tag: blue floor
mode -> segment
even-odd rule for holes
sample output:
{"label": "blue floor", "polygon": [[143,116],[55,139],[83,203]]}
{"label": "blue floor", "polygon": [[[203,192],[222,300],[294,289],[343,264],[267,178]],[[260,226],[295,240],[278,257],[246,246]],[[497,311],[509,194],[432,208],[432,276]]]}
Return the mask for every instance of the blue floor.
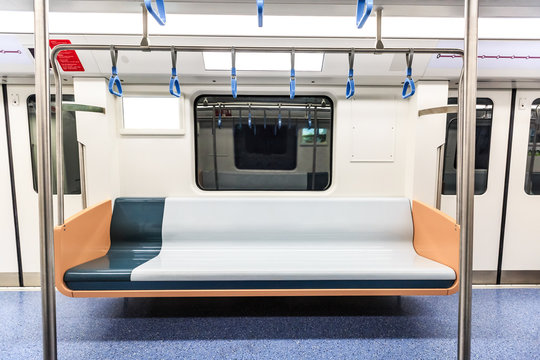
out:
{"label": "blue floor", "polygon": [[[456,359],[458,295],[442,297],[291,298],[183,299],[154,298],[150,299],[73,299],[57,294],[57,306],[59,359],[311,359]],[[540,289],[478,289],[473,291],[473,336],[472,347],[474,359],[540,359]],[[0,292],[0,359],[39,359],[41,355],[41,309],[39,292]]]}

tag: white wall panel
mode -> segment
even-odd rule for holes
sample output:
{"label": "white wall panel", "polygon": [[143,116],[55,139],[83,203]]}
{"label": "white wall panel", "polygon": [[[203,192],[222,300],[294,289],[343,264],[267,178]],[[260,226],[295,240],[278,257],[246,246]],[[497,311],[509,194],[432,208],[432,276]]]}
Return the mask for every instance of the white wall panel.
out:
{"label": "white wall panel", "polygon": [[[406,160],[405,153],[407,128],[411,123],[408,114],[409,102],[401,100],[399,96],[401,89],[396,87],[388,88],[358,88],[356,97],[360,100],[351,108],[356,101],[344,99],[344,87],[314,87],[298,87],[298,95],[311,94],[329,95],[334,101],[334,139],[332,184],[328,191],[314,193],[306,192],[294,193],[301,196],[403,196]],[[204,93],[226,94],[231,90],[227,86],[207,86],[205,90],[200,87],[184,86],[182,90],[186,100],[183,113],[186,131],[186,136],[119,136],[120,196],[216,196],[212,193],[199,190],[195,183],[195,161],[193,129],[194,125],[192,103],[197,96]],[[352,143],[354,139],[351,129],[354,119],[367,114],[377,113],[379,117],[366,120],[366,122],[376,122],[395,123],[395,159],[391,162],[370,162],[350,163]],[[255,87],[245,85],[240,90],[242,94],[272,94],[281,95],[286,91],[286,87]],[[145,90],[155,95],[155,87],[138,86],[125,88],[126,95],[129,91],[139,93]],[[220,193],[221,196],[253,196],[262,192],[232,192]],[[292,196],[291,192],[271,192],[272,196]],[[162,86],[163,95],[167,94],[167,88]]]}

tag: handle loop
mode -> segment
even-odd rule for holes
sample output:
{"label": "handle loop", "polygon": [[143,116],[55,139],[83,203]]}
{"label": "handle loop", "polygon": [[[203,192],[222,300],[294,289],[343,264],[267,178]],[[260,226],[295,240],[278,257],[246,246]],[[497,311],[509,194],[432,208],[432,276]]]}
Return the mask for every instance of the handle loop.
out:
{"label": "handle loop", "polygon": [[165,25],[166,21],[166,13],[164,4],[164,0],[155,0],[157,11],[153,8],[152,4],[152,0],[144,0],[144,2],[145,6],[148,11],[155,19],[161,26]]}
{"label": "handle loop", "polygon": [[243,110],[239,109],[239,129],[243,128],[242,127],[242,111]]}
{"label": "handle loop", "polygon": [[353,48],[349,54],[349,69],[348,78],[346,86],[346,97],[347,99],[351,98],[354,94],[355,93],[354,72],[354,59],[355,53]]}
{"label": "handle loop", "polygon": [[231,89],[233,98],[237,98],[237,87],[236,68],[236,50],[232,47],[231,53],[232,59],[231,78]]}
{"label": "handle loop", "polygon": [[312,127],[311,114],[311,105],[309,105],[305,108],[307,108],[306,113],[308,128],[309,129],[313,128]]}
{"label": "handle loop", "polygon": [[279,104],[278,117],[278,128],[281,129],[282,125],[282,117],[281,108],[281,104]]}
{"label": "handle loop", "polygon": [[357,2],[356,23],[358,29],[362,28],[371,14],[373,7],[373,0],[358,0]]}
{"label": "handle loop", "polygon": [[222,126],[222,105],[220,102],[218,105],[218,118],[217,125],[220,130]]}
{"label": "handle loop", "polygon": [[179,80],[177,74],[176,63],[177,65],[177,53],[174,47],[172,45],[171,52],[172,68],[171,73],[171,77],[169,85],[169,90],[170,94],[174,96],[179,98],[181,95],[180,85]]}
{"label": "handle loop", "polygon": [[251,107],[251,103],[249,104],[248,121],[248,127],[251,128],[252,126],[252,116]]}
{"label": "handle loop", "polygon": [[[414,81],[412,77],[412,70],[413,54],[413,50],[411,49],[406,55],[407,69],[406,78],[404,82],[402,93],[402,98],[405,99],[409,98],[415,94],[415,85]],[[409,88],[411,90],[408,92]]]}
{"label": "handle loop", "polygon": [[295,65],[295,49],[291,50],[291,63],[290,82],[290,99],[294,99],[295,95],[296,87]]}
{"label": "handle loop", "polygon": [[291,110],[288,110],[288,129],[291,129]]}
{"label": "handle loop", "polygon": [[264,4],[264,0],[257,0],[256,2],[257,6],[258,22],[258,27],[262,27],[263,25],[263,20]]}
{"label": "handle loop", "polygon": [[[108,83],[109,91],[110,93],[118,97],[122,97],[123,93],[121,82],[118,76],[117,65],[118,54],[118,50],[114,49],[114,46],[111,46],[111,50],[110,51],[111,55],[112,69],[112,73]],[[114,89],[115,85],[116,85],[117,90]]]}

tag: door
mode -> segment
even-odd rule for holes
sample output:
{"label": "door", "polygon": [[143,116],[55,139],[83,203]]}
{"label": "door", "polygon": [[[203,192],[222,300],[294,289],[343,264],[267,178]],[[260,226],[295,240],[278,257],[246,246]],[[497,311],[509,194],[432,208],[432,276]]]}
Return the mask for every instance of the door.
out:
{"label": "door", "polygon": [[0,286],[20,286],[19,277],[15,230],[14,213],[12,198],[11,183],[11,175],[9,163],[8,143],[7,130],[8,123],[5,117],[5,101],[4,94],[5,86],[0,87],[0,186],[0,199],[3,199],[0,203]]}
{"label": "door", "polygon": [[538,226],[540,222],[540,90],[519,90],[516,94],[515,114],[513,128],[510,168],[507,192],[507,209],[502,248],[501,277],[501,283],[540,283],[540,232]]}
{"label": "door", "polygon": [[[505,166],[506,161],[511,98],[511,91],[485,90],[479,90],[477,96],[477,128],[475,174],[474,235],[473,266],[475,283],[495,283],[496,279],[499,249],[504,186]],[[441,210],[451,216],[456,218],[456,155],[457,125],[456,114],[448,114],[444,162],[443,191],[441,202]],[[453,101],[457,94],[451,92],[449,104],[458,100]]]}
{"label": "door", "polygon": [[[24,85],[13,85],[8,87],[9,103],[9,112],[11,123],[11,141],[13,145],[13,160],[16,189],[17,205],[19,212],[19,221],[21,252],[25,286],[34,286],[39,285],[40,258],[39,253],[38,203],[36,170],[37,166],[36,161],[35,96],[34,86]],[[77,140],[75,118],[75,112],[64,112],[64,119],[65,177],[65,212],[66,218],[82,209],[82,202],[80,192],[80,183]],[[52,137],[53,174],[53,192],[56,193],[55,146],[56,142],[54,126],[55,118],[53,113],[51,120],[53,124],[51,133]],[[54,195],[54,203],[56,212],[56,195]],[[73,100],[68,95],[64,100]]]}

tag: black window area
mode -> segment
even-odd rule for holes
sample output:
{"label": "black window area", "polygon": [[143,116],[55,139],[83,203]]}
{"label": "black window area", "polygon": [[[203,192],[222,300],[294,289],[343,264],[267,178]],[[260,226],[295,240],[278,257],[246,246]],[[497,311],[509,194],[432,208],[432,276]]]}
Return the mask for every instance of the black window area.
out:
{"label": "black window area", "polygon": [[[475,195],[479,195],[484,194],[487,188],[490,148],[493,110],[493,103],[491,99],[487,98],[477,98],[476,125],[476,138],[475,161]],[[447,125],[444,160],[443,190],[442,193],[446,195],[456,195],[457,161],[457,114],[454,113],[447,116]],[[447,101],[449,105],[457,105],[457,98],[451,98]]]}
{"label": "black window area", "polygon": [[235,165],[237,169],[250,170],[293,170],[296,168],[297,154],[297,143],[296,128],[268,126],[252,125],[252,129],[247,126],[234,126],[234,149]]}
{"label": "black window area", "polygon": [[[287,96],[239,96],[235,99],[230,96],[205,95],[197,98],[195,104],[197,185],[204,190],[271,190],[320,191],[329,188],[331,180],[331,167],[333,104],[328,97],[296,97],[292,100]],[[319,134],[316,142],[313,141],[315,133]]]}
{"label": "black window area", "polygon": [[525,192],[530,195],[540,195],[540,161],[536,161],[536,157],[540,157],[540,99],[535,99],[532,104],[531,111],[528,146],[526,170],[525,183]]}
{"label": "black window area", "polygon": [[[81,194],[80,182],[79,157],[75,116],[75,111],[63,111],[63,135],[64,157],[64,194]],[[35,95],[30,95],[27,100],[27,104],[31,153],[33,181],[34,190],[37,192],[37,135],[36,112],[36,102]],[[52,170],[53,191],[56,195],[56,125],[55,96],[51,95],[51,146],[52,162],[51,166]],[[63,101],[74,101],[74,95],[63,95]]]}

